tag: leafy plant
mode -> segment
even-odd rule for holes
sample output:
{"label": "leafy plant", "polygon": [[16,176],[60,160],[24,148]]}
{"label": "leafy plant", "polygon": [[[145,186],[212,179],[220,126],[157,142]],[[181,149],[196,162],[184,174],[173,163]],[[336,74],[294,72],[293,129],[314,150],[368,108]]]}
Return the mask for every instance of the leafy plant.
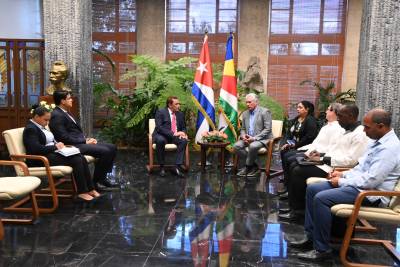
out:
{"label": "leafy plant", "polygon": [[[160,61],[157,58],[145,55],[135,55],[130,59],[135,65],[136,69],[128,72],[121,78],[123,80],[135,78],[136,82],[136,86],[134,92],[128,95],[124,94],[110,86],[98,85],[99,95],[103,95],[107,90],[110,94],[106,101],[105,106],[109,111],[110,116],[100,134],[101,136],[110,141],[128,144],[137,144],[143,142],[147,133],[147,126],[148,119],[153,117],[157,109],[165,106],[166,100],[168,96],[174,95],[179,97],[182,104],[181,109],[186,115],[189,122],[193,116],[196,108],[191,98],[191,87],[194,75],[194,69],[189,66],[197,60],[188,57],[166,63]],[[194,131],[190,128],[189,133]]]}
{"label": "leafy plant", "polygon": [[301,82],[300,81],[300,85],[310,84],[316,89],[318,90],[317,109],[320,118],[321,116],[325,117],[325,112],[328,107],[331,103],[337,102],[342,103],[355,102],[356,92],[352,89],[343,92],[333,93],[332,91],[335,87],[335,82],[331,81],[324,87],[321,83],[309,80],[305,80]]}
{"label": "leafy plant", "polygon": [[[283,106],[278,102],[276,100],[264,93],[259,93],[253,90],[244,89],[240,84],[239,82],[238,83],[237,87],[238,91],[238,107],[239,111],[243,111],[247,109],[245,101],[245,96],[249,93],[254,93],[258,95],[259,99],[259,105],[267,108],[271,111],[272,117],[275,120],[284,120],[285,118],[285,110]],[[236,71],[236,77],[237,75],[239,81],[242,81],[241,80],[244,76],[244,72],[239,70]]]}

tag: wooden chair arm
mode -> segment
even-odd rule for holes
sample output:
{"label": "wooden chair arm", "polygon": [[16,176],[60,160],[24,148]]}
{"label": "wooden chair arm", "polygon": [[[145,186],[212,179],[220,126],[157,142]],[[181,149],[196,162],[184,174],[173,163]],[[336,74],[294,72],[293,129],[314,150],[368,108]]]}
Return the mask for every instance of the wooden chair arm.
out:
{"label": "wooden chair arm", "polygon": [[19,165],[22,169],[24,173],[24,175],[29,176],[29,171],[27,166],[24,162],[18,161],[10,161],[0,160],[0,165],[5,165],[12,166]]}
{"label": "wooden chair arm", "polygon": [[337,167],[333,167],[335,171],[341,171],[339,172],[346,171],[352,169],[352,167],[338,166]]}
{"label": "wooden chair arm", "polygon": [[29,159],[42,161],[44,164],[45,170],[46,168],[46,173],[48,177],[52,177],[52,175],[49,162],[47,158],[45,156],[35,155],[26,155],[18,154],[20,155],[14,154],[9,156],[11,157],[10,158],[14,160],[17,159]]}
{"label": "wooden chair arm", "polygon": [[276,143],[282,139],[282,137],[274,137],[273,139],[272,137],[272,142],[275,144]]}
{"label": "wooden chair arm", "polygon": [[366,191],[360,192],[355,201],[354,206],[353,212],[351,216],[354,220],[358,215],[359,211],[362,205],[362,203],[365,197],[370,196],[385,196],[387,197],[400,196],[400,191],[384,191],[372,190],[368,190]]}
{"label": "wooden chair arm", "polygon": [[46,168],[50,168],[50,165],[48,160],[45,156],[35,155],[28,155],[16,154],[12,154],[14,155],[10,155],[10,158],[14,160],[15,159],[29,159],[41,161],[43,162]]}

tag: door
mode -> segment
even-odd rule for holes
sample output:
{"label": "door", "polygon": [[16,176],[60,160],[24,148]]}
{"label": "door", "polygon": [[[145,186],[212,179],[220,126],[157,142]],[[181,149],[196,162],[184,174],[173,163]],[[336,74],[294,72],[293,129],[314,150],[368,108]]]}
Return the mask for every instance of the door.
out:
{"label": "door", "polygon": [[[26,39],[0,39],[0,133],[9,128],[23,127],[30,117],[30,108],[33,104],[37,104],[40,96],[44,94],[44,41],[35,39],[31,40]],[[4,148],[4,140],[1,135],[0,144]]]}

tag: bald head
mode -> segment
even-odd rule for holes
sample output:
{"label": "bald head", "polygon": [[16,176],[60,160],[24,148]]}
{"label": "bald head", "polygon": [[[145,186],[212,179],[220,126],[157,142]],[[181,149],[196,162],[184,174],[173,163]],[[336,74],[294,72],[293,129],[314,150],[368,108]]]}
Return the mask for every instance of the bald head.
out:
{"label": "bald head", "polygon": [[391,125],[391,116],[390,112],[388,112],[380,108],[376,108],[371,110],[365,115],[363,120],[364,130],[367,136],[372,139],[378,140],[391,130],[390,123]]}
{"label": "bald head", "polygon": [[392,126],[391,125],[391,113],[384,110],[380,108],[376,108],[371,110],[366,114],[370,116],[371,116],[372,122],[379,124],[382,124],[388,127]]}

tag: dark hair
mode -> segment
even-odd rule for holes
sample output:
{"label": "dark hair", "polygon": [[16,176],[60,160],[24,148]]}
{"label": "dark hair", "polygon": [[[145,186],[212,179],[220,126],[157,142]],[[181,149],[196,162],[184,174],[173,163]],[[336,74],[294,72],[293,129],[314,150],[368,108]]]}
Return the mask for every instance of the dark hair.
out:
{"label": "dark hair", "polygon": [[56,90],[55,92],[54,90],[53,96],[54,102],[57,106],[61,104],[61,101],[66,99],[68,95],[71,95],[71,92],[64,90]]}
{"label": "dark hair", "polygon": [[343,108],[344,109],[346,109],[353,117],[357,119],[359,114],[359,110],[357,106],[354,104],[345,104]]}
{"label": "dark hair", "polygon": [[38,115],[36,116],[42,116],[46,114],[44,113],[49,113],[50,111],[50,110],[43,106],[36,104],[32,106],[31,110],[32,116]]}
{"label": "dark hair", "polygon": [[381,123],[388,127],[390,127],[391,123],[391,113],[386,111],[382,109],[373,109],[371,112],[371,116],[372,122],[379,124]]}
{"label": "dark hair", "polygon": [[301,103],[304,107],[306,110],[307,108],[308,115],[313,116],[314,114],[314,106],[311,102],[304,100],[303,100],[298,103]]}
{"label": "dark hair", "polygon": [[166,101],[166,107],[169,107],[170,104],[172,104],[174,99],[178,99],[178,97],[174,96],[169,96]]}

